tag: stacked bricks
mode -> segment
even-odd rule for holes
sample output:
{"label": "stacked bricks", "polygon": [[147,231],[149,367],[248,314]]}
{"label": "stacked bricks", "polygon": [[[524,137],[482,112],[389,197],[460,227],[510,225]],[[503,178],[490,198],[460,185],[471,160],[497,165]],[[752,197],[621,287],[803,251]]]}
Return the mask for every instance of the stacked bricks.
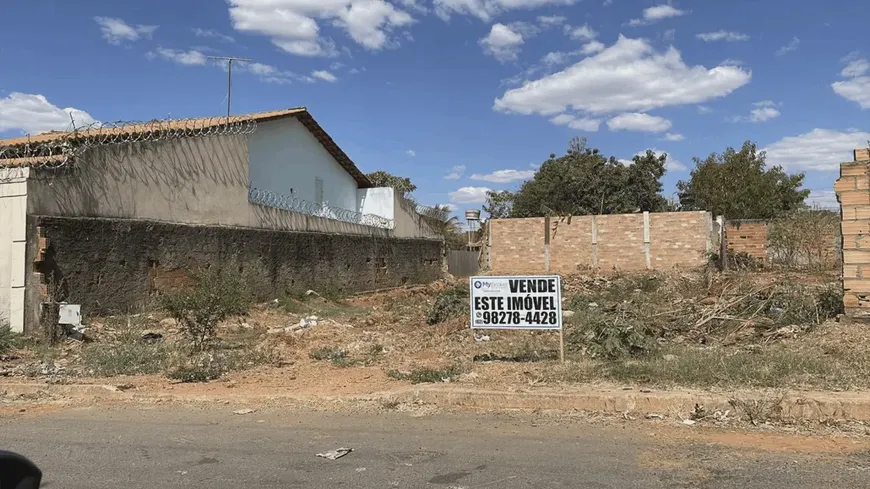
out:
{"label": "stacked bricks", "polygon": [[840,176],[834,186],[841,209],[841,230],[842,234],[844,305],[847,316],[866,318],[870,317],[870,149],[859,149],[854,151],[854,162],[842,163],[840,169]]}
{"label": "stacked bricks", "polygon": [[[613,215],[575,216],[569,218],[551,217],[550,272],[564,274],[590,269],[609,270],[637,270],[703,266],[712,245],[712,218],[708,212],[677,212],[673,213],[644,213]],[[488,222],[489,230],[491,272],[495,274],[540,274],[546,271],[544,246],[545,218],[521,218],[517,219],[492,219]]]}
{"label": "stacked bricks", "polygon": [[745,253],[758,260],[764,262],[767,260],[767,250],[768,226],[766,222],[750,221],[728,221],[725,229],[727,244],[727,249],[730,254]]}

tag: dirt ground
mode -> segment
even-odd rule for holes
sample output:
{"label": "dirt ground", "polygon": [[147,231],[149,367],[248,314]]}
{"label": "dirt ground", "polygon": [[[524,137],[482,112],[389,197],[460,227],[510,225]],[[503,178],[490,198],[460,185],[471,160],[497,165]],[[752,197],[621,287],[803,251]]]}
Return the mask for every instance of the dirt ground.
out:
{"label": "dirt ground", "polygon": [[[619,278],[590,275],[569,276],[564,279],[565,298],[579,297],[584,305],[604,291],[624,302],[657,294],[671,302],[656,307],[692,312],[702,321],[712,314],[724,329],[751,333],[742,335],[720,334],[704,322],[704,327],[660,334],[656,355],[608,360],[593,356],[586,347],[569,344],[568,363],[558,363],[558,333],[521,331],[471,331],[466,313],[431,326],[426,319],[439,294],[458,285],[456,280],[359,295],[334,302],[314,294],[301,299],[286,298],[253,307],[249,314],[223,323],[219,335],[228,349],[261,351],[257,358],[206,384],[179,383],[168,379],[157,369],[142,368],[146,346],[137,346],[143,334],[158,334],[162,343],[170,345],[181,341],[179,324],[158,311],[132,316],[90,319],[85,342],[70,339],[53,348],[33,342],[0,357],[0,376],[37,379],[55,383],[97,383],[151,391],[161,389],[178,394],[189,393],[233,392],[261,396],[272,392],[305,396],[343,396],[385,391],[411,385],[415,372],[425,376],[425,381],[446,381],[459,385],[503,390],[594,385],[668,388],[681,385],[706,388],[753,387],[860,389],[870,386],[869,330],[865,326],[830,319],[817,326],[790,326],[781,334],[782,327],[746,308],[748,320],[718,305],[784,279],[780,273],[762,272],[752,274],[749,286],[728,277],[710,278],[696,272],[655,273],[665,293],[613,288]],[[789,273],[788,282],[811,286],[831,284],[830,275]],[[111,377],[92,374],[95,361],[120,362]],[[115,358],[113,351],[133,341],[131,357]],[[566,326],[566,337],[585,326],[573,318]],[[707,281],[709,290],[692,295],[692,288]],[[138,375],[122,375],[133,364]],[[649,277],[627,277],[636,283]],[[295,329],[304,320],[311,326]]]}

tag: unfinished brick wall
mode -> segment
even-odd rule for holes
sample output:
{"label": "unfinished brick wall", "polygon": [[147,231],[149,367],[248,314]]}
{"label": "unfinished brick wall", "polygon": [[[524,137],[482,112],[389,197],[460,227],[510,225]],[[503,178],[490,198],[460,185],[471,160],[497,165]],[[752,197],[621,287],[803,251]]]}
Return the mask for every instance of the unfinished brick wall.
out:
{"label": "unfinished brick wall", "polygon": [[732,221],[727,221],[725,228],[727,249],[730,254],[745,253],[752,257],[761,261],[767,261],[768,243],[768,226],[767,222],[761,221],[745,221],[736,220]]}
{"label": "unfinished brick wall", "polygon": [[[702,266],[706,261],[706,253],[712,249],[712,216],[706,212],[676,212],[672,213],[647,213],[589,216],[575,216],[569,220],[553,218],[551,222],[550,271],[554,273],[569,273],[584,269],[619,270],[636,270]],[[544,230],[545,218],[524,218],[520,219],[493,219],[488,222],[490,229],[490,252],[491,274],[545,273]]]}
{"label": "unfinished brick wall", "polygon": [[847,315],[854,317],[870,317],[870,150],[860,149],[854,151],[854,162],[842,163],[839,177],[834,186],[841,209],[841,223],[843,258],[843,272],[844,304]]}

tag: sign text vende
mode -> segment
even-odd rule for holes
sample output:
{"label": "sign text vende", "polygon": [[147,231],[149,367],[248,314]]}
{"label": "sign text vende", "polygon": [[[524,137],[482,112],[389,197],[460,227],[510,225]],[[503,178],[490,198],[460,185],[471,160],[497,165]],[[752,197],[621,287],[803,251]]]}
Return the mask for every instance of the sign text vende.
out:
{"label": "sign text vende", "polygon": [[477,329],[562,329],[561,303],[561,278],[557,276],[531,276],[491,277],[470,277],[471,303],[471,327]]}

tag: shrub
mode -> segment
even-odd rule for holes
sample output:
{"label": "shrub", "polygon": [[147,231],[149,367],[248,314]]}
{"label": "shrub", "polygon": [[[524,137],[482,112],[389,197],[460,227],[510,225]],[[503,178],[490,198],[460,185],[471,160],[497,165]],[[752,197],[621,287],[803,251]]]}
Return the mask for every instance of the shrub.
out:
{"label": "shrub", "polygon": [[616,308],[622,310],[613,314],[602,314],[596,311],[586,312],[580,322],[584,326],[569,333],[569,344],[583,345],[592,356],[601,358],[614,359],[630,356],[639,356],[648,354],[656,349],[657,345],[653,331],[645,325],[643,320],[637,316],[630,310],[621,305]]}
{"label": "shrub", "polygon": [[428,314],[427,321],[429,325],[437,324],[448,320],[454,317],[458,317],[468,313],[469,309],[469,290],[467,284],[461,284],[442,291],[437,295],[434,303]]}
{"label": "shrub", "polygon": [[217,325],[230,316],[246,314],[253,301],[253,296],[241,274],[231,271],[231,267],[211,267],[195,275],[196,285],[193,289],[181,291],[165,296],[161,299],[162,306],[181,325],[184,332],[196,350],[201,351],[207,348],[215,339]]}
{"label": "shrub", "polygon": [[836,240],[839,235],[840,218],[835,212],[814,209],[794,211],[770,222],[768,233],[768,241],[774,263],[790,267],[817,269],[831,267],[837,264],[838,258]]}
{"label": "shrub", "polygon": [[13,348],[15,340],[16,335],[11,330],[11,326],[4,324],[0,324],[0,354],[4,354]]}

